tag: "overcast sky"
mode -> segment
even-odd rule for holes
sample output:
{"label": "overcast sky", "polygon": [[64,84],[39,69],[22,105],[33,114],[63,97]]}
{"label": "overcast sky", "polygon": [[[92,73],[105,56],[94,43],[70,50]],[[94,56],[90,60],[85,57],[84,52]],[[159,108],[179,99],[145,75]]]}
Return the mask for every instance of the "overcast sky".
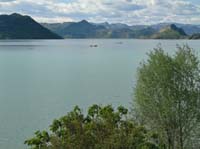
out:
{"label": "overcast sky", "polygon": [[31,16],[35,19],[40,22],[58,22],[79,21],[84,19],[93,22],[106,22],[114,23],[141,24],[153,24],[163,22],[174,22],[194,24],[200,24],[200,0],[0,0],[0,14],[10,14],[15,12]]}

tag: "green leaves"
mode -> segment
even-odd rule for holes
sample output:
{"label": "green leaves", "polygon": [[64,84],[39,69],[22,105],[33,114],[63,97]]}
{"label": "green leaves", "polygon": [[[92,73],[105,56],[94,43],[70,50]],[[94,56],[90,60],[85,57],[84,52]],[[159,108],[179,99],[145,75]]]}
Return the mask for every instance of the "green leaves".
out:
{"label": "green leaves", "polygon": [[195,130],[196,126],[199,124],[198,117],[200,113],[199,106],[200,108],[200,75],[199,62],[198,58],[188,46],[185,45],[181,47],[177,45],[177,51],[174,56],[170,56],[167,54],[159,47],[149,54],[149,59],[141,65],[138,71],[138,75],[137,84],[135,90],[135,94],[134,101],[136,110],[144,120],[147,126],[155,130],[160,133],[161,138],[163,138],[166,145],[170,146],[172,148],[178,148],[183,149],[187,145],[186,143],[191,136],[191,132]]}
{"label": "green leaves", "polygon": [[34,137],[30,139],[25,141],[24,143],[31,146],[34,145],[33,149],[34,148],[35,149],[39,149],[45,147],[49,146],[48,145],[49,140],[50,142],[50,137],[48,133],[49,132],[44,131],[40,132],[41,131],[36,131],[35,133],[35,137]]}
{"label": "green leaves", "polygon": [[99,149],[103,148],[108,149],[112,148],[117,149],[124,148],[143,149],[145,146],[145,149],[150,149],[147,144],[155,144],[149,142],[150,138],[154,141],[155,137],[149,137],[148,132],[144,127],[136,125],[135,123],[127,118],[128,110],[122,106],[119,106],[116,110],[110,105],[104,106],[94,105],[88,108],[88,112],[86,116],[83,115],[79,107],[77,106],[70,112],[66,115],[57,120],[54,120],[50,127],[51,133],[37,131],[34,137],[24,142],[26,144],[34,149],[56,149],[58,148],[63,149],[67,148],[72,149]]}

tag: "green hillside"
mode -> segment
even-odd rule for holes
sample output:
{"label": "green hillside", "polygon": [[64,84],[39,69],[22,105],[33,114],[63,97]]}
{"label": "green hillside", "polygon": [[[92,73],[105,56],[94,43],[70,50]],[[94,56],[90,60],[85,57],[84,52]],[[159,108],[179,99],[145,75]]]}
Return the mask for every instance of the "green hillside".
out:
{"label": "green hillside", "polygon": [[155,34],[151,36],[151,38],[156,39],[183,39],[187,37],[187,36],[183,29],[177,27],[173,24],[169,26],[162,29],[158,32]]}

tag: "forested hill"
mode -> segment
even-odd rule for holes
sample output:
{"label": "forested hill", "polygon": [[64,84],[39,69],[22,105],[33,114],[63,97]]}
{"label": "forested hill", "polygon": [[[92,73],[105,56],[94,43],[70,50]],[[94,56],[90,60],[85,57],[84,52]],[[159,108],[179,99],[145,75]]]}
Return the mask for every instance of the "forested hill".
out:
{"label": "forested hill", "polygon": [[54,33],[41,25],[28,16],[24,16],[16,13],[9,15],[0,15],[0,39],[62,39],[62,37],[61,37],[55,33]]}

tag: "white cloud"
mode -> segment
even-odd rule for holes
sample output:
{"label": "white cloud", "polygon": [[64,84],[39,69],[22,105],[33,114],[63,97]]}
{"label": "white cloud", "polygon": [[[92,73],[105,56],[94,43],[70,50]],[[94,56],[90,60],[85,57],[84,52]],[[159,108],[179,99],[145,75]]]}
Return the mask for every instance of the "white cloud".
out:
{"label": "white cloud", "polygon": [[132,24],[152,24],[162,22],[170,22],[191,23],[200,24],[200,7],[198,4],[192,3],[188,0],[7,0],[0,0],[0,13],[7,13],[18,12],[24,14],[30,15],[39,21],[44,22],[55,22],[74,21],[72,20],[78,21],[84,19],[95,22],[101,22],[105,21],[112,22],[116,22]]}

